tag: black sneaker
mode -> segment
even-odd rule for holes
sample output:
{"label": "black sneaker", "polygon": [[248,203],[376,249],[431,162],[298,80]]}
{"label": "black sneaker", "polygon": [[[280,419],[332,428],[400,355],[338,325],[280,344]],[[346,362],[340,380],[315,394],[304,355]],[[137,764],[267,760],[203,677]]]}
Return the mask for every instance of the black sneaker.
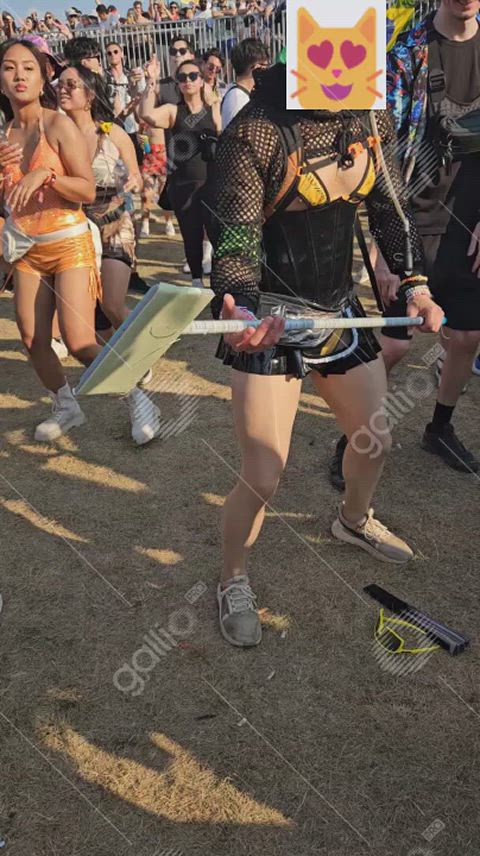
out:
{"label": "black sneaker", "polygon": [[334,488],[340,491],[344,491],[345,487],[345,482],[342,469],[343,459],[344,454],[348,441],[346,435],[342,435],[336,445],[335,452],[328,465],[330,482]]}
{"label": "black sneaker", "polygon": [[138,273],[135,271],[131,273],[128,290],[132,292],[143,294],[147,293],[150,287],[142,277],[140,277]]}
{"label": "black sneaker", "polygon": [[477,473],[479,469],[479,463],[471,452],[467,450],[456,435],[452,423],[446,423],[439,432],[432,431],[432,425],[430,422],[426,427],[422,440],[422,447],[428,451],[439,456],[452,468],[465,473]]}

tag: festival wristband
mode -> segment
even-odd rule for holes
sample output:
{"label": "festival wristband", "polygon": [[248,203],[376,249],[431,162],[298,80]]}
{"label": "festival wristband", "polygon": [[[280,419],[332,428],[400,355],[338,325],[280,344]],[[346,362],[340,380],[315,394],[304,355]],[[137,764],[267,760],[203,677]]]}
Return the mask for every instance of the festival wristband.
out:
{"label": "festival wristband", "polygon": [[425,284],[428,282],[428,278],[424,275],[420,274],[415,274],[403,278],[401,281],[401,285],[407,285],[408,283],[419,284]]}
{"label": "festival wristband", "polygon": [[407,304],[414,300],[418,296],[425,296],[431,299],[432,295],[427,285],[422,285],[420,286],[414,286],[410,288],[405,289],[404,294]]}

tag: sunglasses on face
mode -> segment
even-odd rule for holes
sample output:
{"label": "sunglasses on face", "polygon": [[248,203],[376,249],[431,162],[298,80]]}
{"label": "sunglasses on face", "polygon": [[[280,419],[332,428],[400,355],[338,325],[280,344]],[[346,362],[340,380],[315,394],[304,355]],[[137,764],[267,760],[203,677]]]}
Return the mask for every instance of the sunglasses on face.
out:
{"label": "sunglasses on face", "polygon": [[[169,55],[173,57],[179,55],[184,56],[187,54],[188,50],[187,48],[179,48],[181,49],[171,47],[169,50]],[[172,8],[179,8],[177,7],[169,7]]]}
{"label": "sunglasses on face", "polygon": [[187,82],[188,80],[192,82],[196,81],[198,78],[202,78],[200,72],[196,71],[197,72],[181,73],[177,74],[177,81],[182,84]]}
{"label": "sunglasses on face", "polygon": [[220,66],[215,65],[211,64],[207,64],[206,68],[211,72],[219,73],[220,72],[222,67]]}
{"label": "sunglasses on face", "polygon": [[101,60],[101,56],[99,54],[97,55],[93,55],[85,57],[83,58],[86,60],[97,60],[100,64]]}
{"label": "sunglasses on face", "polygon": [[59,81],[57,85],[57,91],[65,90],[69,92],[73,92],[78,89],[84,88],[84,84],[81,83],[74,80],[68,80],[64,81]]}
{"label": "sunglasses on face", "polygon": [[108,51],[107,52],[107,56],[114,56],[119,54],[121,52],[117,49],[114,50]]}

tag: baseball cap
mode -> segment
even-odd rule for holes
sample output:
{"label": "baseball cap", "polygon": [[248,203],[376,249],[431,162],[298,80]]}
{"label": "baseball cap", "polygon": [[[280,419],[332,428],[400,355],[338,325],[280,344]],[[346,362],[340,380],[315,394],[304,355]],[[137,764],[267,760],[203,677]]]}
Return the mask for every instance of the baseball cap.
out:
{"label": "baseball cap", "polygon": [[68,17],[73,16],[79,16],[83,13],[77,8],[72,6],[66,10],[66,14]]}

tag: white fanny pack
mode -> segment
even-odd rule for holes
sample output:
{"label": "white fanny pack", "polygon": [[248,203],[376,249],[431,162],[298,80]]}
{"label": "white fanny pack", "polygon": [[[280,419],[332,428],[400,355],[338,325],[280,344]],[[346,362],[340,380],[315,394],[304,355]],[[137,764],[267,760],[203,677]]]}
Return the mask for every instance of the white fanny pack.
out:
{"label": "white fanny pack", "polygon": [[51,243],[65,239],[76,237],[88,231],[89,227],[88,222],[86,221],[64,229],[33,237],[26,234],[15,224],[10,215],[5,223],[2,236],[3,256],[8,263],[12,264],[24,256],[36,244],[44,244]]}

